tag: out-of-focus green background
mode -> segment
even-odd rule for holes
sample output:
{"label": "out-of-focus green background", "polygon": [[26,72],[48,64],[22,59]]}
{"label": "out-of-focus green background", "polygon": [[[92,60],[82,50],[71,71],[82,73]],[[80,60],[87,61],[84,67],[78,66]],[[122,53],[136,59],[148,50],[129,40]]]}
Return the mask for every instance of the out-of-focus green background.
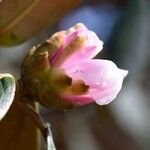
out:
{"label": "out-of-focus green background", "polygon": [[[100,106],[93,104],[76,108],[70,111],[61,112],[41,107],[41,114],[45,120],[49,121],[51,124],[55,143],[58,150],[150,150],[150,51],[150,0],[87,0],[81,4],[81,5],[70,11],[58,21],[58,22],[44,30],[37,35],[19,45],[7,47],[7,44],[1,44],[0,51],[0,72],[7,72],[12,74],[19,78],[19,69],[24,56],[31,47],[40,43],[41,43],[49,37],[56,31],[66,29],[79,22],[83,22],[90,29],[96,32],[100,39],[104,40],[104,49],[97,57],[101,59],[109,59],[115,62],[120,68],[129,70],[129,74],[124,83],[122,89],[117,98],[112,103],[107,106]],[[27,31],[29,26],[25,25],[25,27]]]}

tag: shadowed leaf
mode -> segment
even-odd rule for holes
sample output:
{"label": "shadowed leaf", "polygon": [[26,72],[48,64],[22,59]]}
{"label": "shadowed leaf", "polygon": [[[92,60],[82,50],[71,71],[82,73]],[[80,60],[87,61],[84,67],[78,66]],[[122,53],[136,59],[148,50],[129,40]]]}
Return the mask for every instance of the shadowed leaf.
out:
{"label": "shadowed leaf", "polygon": [[5,0],[0,3],[0,45],[7,46],[18,44],[32,37],[36,34],[41,31],[45,28],[52,25],[56,22],[66,13],[73,8],[79,5],[83,0],[44,0],[44,2],[41,0],[25,0],[27,1],[21,0]]}
{"label": "shadowed leaf", "polygon": [[5,116],[11,105],[14,99],[16,87],[16,85],[14,77],[9,74],[0,74],[0,120],[2,120],[4,116]]}
{"label": "shadowed leaf", "polygon": [[3,150],[39,150],[39,135],[35,126],[33,123],[33,122],[29,116],[15,103],[13,103],[7,114],[4,119],[0,122],[0,149]]}

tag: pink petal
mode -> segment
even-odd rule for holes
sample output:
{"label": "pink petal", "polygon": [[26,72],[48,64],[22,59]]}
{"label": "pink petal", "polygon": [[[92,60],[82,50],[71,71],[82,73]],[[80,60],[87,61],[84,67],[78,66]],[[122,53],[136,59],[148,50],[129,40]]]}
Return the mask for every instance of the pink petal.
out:
{"label": "pink petal", "polygon": [[85,61],[72,66],[67,68],[65,68],[66,73],[73,79],[82,79],[88,85],[90,86],[89,91],[85,96],[91,97],[91,99],[94,99],[96,103],[100,105],[104,105],[109,103],[116,98],[116,97],[120,90],[121,89],[123,80],[128,73],[128,71],[122,70],[117,67],[113,62],[106,60],[101,60],[95,59],[93,60]]}
{"label": "pink petal", "polygon": [[[65,67],[69,66],[76,63],[76,62],[80,62],[83,61],[88,60],[94,57],[102,50],[103,46],[103,42],[100,40],[99,39],[95,33],[89,30],[85,27],[84,26],[80,28],[79,26],[78,28],[78,23],[75,27],[71,28],[67,31],[62,33],[64,37],[64,43],[58,48],[54,54],[50,59],[50,64],[58,67],[57,64],[59,64],[60,66],[59,62],[62,62],[63,59],[63,62],[60,67],[64,68]],[[78,37],[83,37],[86,39],[87,43],[85,47],[76,51],[75,51],[71,54],[68,56],[63,56],[65,48]],[[53,38],[59,34],[59,32],[53,36],[51,37]]]}
{"label": "pink petal", "polygon": [[78,35],[77,33],[77,37],[81,36],[85,36],[87,40],[88,44],[87,42],[86,48],[85,46],[84,48],[74,52],[72,55],[67,58],[61,66],[63,68],[68,67],[66,66],[70,66],[77,63],[77,62],[81,62],[83,61],[92,59],[94,57],[102,50],[103,46],[103,42],[100,40],[99,39],[95,33],[91,31],[87,30],[88,31],[81,31]]}

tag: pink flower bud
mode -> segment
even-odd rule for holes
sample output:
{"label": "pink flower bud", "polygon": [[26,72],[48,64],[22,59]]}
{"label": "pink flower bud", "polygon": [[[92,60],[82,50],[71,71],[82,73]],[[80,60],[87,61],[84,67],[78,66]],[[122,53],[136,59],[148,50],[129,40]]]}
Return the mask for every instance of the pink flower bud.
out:
{"label": "pink flower bud", "polygon": [[103,46],[103,42],[99,39],[95,33],[87,29],[83,24],[79,23],[66,31],[61,31],[56,33],[49,39],[44,43],[36,48],[31,49],[29,53],[25,59],[22,66],[22,77],[24,89],[28,89],[26,91],[27,95],[35,99],[45,106],[49,107],[62,108],[66,108],[70,107],[74,105],[82,105],[90,103],[95,102],[100,105],[104,105],[109,103],[115,99],[120,90],[122,86],[123,80],[128,73],[129,72],[118,68],[113,62],[107,60],[95,59],[91,59],[94,57],[101,51]]}

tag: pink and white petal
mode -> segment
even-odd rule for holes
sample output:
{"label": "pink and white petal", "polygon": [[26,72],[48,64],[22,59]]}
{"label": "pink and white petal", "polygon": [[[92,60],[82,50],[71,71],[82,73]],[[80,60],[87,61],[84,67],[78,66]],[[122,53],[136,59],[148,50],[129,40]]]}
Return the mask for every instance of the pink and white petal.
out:
{"label": "pink and white petal", "polygon": [[[99,39],[95,33],[91,31],[86,29],[87,28],[82,29],[78,28],[80,29],[76,30],[73,28],[72,30],[70,29],[67,34],[64,40],[64,43],[58,48],[54,54],[50,59],[50,64],[58,67],[59,66],[61,66],[63,68],[73,64],[77,62],[77,61],[80,62],[86,60],[92,59],[94,57],[102,50],[103,46],[103,42],[100,40]],[[82,38],[86,40],[86,44],[83,45],[81,49],[75,50],[77,49],[72,50],[70,54],[70,52],[64,54],[64,51],[67,49],[65,48],[76,39],[78,38]],[[59,35],[58,33],[55,35]]]}
{"label": "pink and white petal", "polygon": [[64,68],[72,65],[78,63],[76,62],[81,62],[87,60],[89,60],[96,56],[102,49],[103,47],[103,43],[98,37],[95,33],[89,30],[80,30],[78,33],[76,38],[80,37],[86,39],[87,44],[83,47],[82,48],[75,51],[74,52],[74,53],[67,58],[60,67]]}
{"label": "pink and white petal", "polygon": [[94,60],[85,61],[72,66],[65,69],[66,72],[71,78],[76,80],[79,79],[83,80],[88,86],[89,84],[89,91],[88,95],[90,95],[96,102],[97,103],[101,105],[107,104],[113,100],[116,97],[120,90],[121,89],[123,80],[126,75],[127,75],[128,71],[119,69],[113,62],[107,60],[103,60],[93,59]]}
{"label": "pink and white petal", "polygon": [[[52,58],[49,58],[50,63],[52,66],[56,64],[58,61],[59,58],[60,60],[60,57],[62,54],[65,48],[70,42],[74,40],[77,34],[77,32],[74,32],[68,36],[66,34],[64,37],[62,45],[60,45],[60,46],[57,50],[56,48],[56,52],[53,54],[54,55],[50,57]],[[55,35],[55,33],[53,37],[52,35],[52,40],[53,38],[55,42],[55,40],[54,38],[56,38]],[[59,35],[58,33],[57,35]]]}

